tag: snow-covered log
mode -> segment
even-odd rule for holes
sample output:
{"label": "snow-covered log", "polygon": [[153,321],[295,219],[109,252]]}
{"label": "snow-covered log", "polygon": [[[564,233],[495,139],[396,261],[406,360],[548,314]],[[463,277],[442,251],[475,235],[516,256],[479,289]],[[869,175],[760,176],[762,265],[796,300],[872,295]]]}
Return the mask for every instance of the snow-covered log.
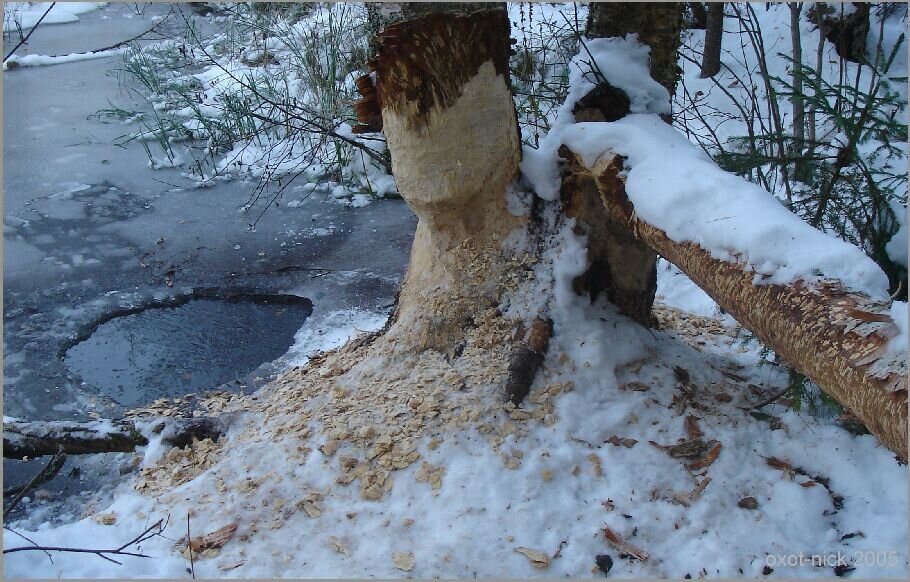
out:
{"label": "snow-covered log", "polygon": [[[149,442],[135,422],[127,420],[101,420],[92,422],[46,421],[25,422],[19,421],[3,422],[3,457],[19,459],[55,454],[61,445],[65,454],[88,454],[114,452],[129,452],[140,446],[145,446]],[[200,417],[187,419],[163,418],[158,421],[145,420],[152,428],[152,432],[162,433],[162,441],[172,446],[185,446],[194,439],[217,438],[222,431],[220,422],[212,418]]]}
{"label": "snow-covered log", "polygon": [[[863,264],[841,265],[846,281],[829,276],[836,273],[837,241],[832,238],[832,254],[818,257],[820,265],[828,259],[825,276],[799,275],[803,247],[817,243],[819,233],[806,224],[803,232],[796,223],[775,224],[777,202],[768,194],[767,216],[745,212],[745,221],[765,222],[781,240],[764,240],[770,247],[782,243],[779,270],[792,270],[785,278],[755,259],[763,256],[759,238],[751,250],[736,227],[716,226],[720,222],[692,207],[688,228],[696,228],[684,237],[671,214],[678,211],[672,198],[664,199],[667,218],[649,211],[645,219],[639,209],[660,203],[661,192],[666,188],[697,193],[690,181],[674,178],[674,147],[685,148],[680,142],[663,140],[653,167],[664,173],[635,172],[635,164],[649,164],[648,156],[629,142],[616,148],[594,146],[599,136],[607,142],[616,137],[615,130],[589,127],[613,124],[582,124],[567,132],[559,155],[566,160],[563,185],[598,196],[612,220],[627,225],[631,233],[683,271],[729,313],[789,363],[861,419],[871,432],[902,459],[907,460],[908,419],[906,345],[889,311],[887,297],[857,289],[863,279]],[[732,197],[726,208],[717,209],[728,219],[745,210]],[[706,170],[693,180],[703,179],[708,188],[721,186],[711,181],[718,169]],[[674,237],[654,223],[672,224]],[[842,258],[862,263],[860,251],[855,259],[845,250]],[[746,182],[735,195],[750,197]],[[718,241],[725,237],[728,249],[720,253]],[[627,191],[631,184],[636,193],[633,201]],[[646,134],[648,123],[639,127]],[[624,149],[625,157],[615,150]]]}

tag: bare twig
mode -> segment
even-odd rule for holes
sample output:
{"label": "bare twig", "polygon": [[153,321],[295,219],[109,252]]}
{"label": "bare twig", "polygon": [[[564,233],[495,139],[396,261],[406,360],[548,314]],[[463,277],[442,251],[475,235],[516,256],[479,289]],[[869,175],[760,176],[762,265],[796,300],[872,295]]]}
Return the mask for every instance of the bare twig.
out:
{"label": "bare twig", "polygon": [[[189,553],[191,565],[191,573],[192,579],[195,579],[194,558],[194,552],[192,546],[192,542],[188,541],[187,545]],[[188,511],[187,516],[187,540],[192,540],[190,529],[190,514]]]}
{"label": "bare twig", "polygon": [[745,407],[739,407],[743,410],[754,410],[765,406],[774,402],[783,396],[789,391],[789,387],[778,392],[774,393],[771,397],[767,398],[756,404]]}
{"label": "bare twig", "polygon": [[121,566],[122,563],[109,556],[128,556],[146,558],[151,558],[147,554],[126,550],[132,546],[138,546],[147,540],[161,535],[167,526],[167,518],[160,520],[148,527],[129,541],[116,548],[108,549],[96,549],[59,546],[45,546],[37,545],[16,547],[3,550],[3,555],[25,551],[63,552],[68,553],[83,553],[92,554]]}

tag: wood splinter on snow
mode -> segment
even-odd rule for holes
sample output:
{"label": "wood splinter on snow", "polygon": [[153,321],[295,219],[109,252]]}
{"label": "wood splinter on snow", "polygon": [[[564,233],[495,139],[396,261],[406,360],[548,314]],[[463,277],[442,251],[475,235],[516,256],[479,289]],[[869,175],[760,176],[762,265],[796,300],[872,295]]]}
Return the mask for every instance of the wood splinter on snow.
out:
{"label": "wood splinter on snow", "polygon": [[617,533],[605,524],[602,529],[605,539],[622,553],[628,555],[638,560],[643,561],[648,559],[649,554],[643,550],[626,541]]}

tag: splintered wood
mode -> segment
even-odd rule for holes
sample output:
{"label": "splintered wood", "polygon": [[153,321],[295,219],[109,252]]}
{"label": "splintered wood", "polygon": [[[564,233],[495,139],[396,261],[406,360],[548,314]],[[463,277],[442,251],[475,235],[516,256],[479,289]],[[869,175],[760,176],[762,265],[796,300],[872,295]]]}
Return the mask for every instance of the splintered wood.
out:
{"label": "splintered wood", "polygon": [[[573,389],[572,383],[550,383],[535,390],[521,409],[502,399],[501,389],[508,375],[508,357],[515,323],[490,310],[480,313],[466,331],[464,349],[455,359],[431,350],[416,354],[403,352],[394,338],[385,336],[356,340],[333,352],[315,356],[307,367],[294,369],[256,394],[218,400],[221,414],[237,414],[237,426],[229,441],[233,447],[265,442],[285,448],[290,462],[304,463],[312,455],[318,455],[335,474],[335,483],[340,487],[354,486],[362,499],[377,501],[385,498],[395,483],[394,473],[420,462],[413,479],[426,484],[435,492],[443,488],[445,467],[421,461],[421,446],[431,450],[467,428],[482,435],[496,452],[501,454],[506,468],[517,468],[522,462],[519,450],[499,451],[505,440],[522,438],[527,432],[527,423],[555,424],[553,397]],[[221,496],[233,494],[250,495],[267,479],[240,476],[216,465],[224,442],[199,441],[184,449],[171,449],[156,465],[143,469],[135,488],[144,493],[159,495],[213,468],[216,492]],[[307,491],[289,507],[315,519],[324,513],[323,500],[327,492]]]}

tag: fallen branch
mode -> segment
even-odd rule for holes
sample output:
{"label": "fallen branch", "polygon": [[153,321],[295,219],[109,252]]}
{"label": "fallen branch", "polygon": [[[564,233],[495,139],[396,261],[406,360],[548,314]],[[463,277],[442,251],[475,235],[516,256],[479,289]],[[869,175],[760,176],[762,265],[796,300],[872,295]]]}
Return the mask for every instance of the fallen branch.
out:
{"label": "fallen branch", "polygon": [[515,405],[520,404],[527,395],[539,369],[543,363],[552,332],[552,321],[536,318],[527,330],[522,323],[516,331],[516,342],[509,356],[509,374],[505,386],[505,395]]}
{"label": "fallen branch", "polygon": [[20,41],[3,59],[3,63],[6,63],[19,47],[26,43],[35,30],[39,27],[43,20],[54,7],[57,2],[52,2],[50,5],[38,20],[32,27],[28,34],[23,38]]}
{"label": "fallen branch", "polygon": [[111,549],[94,549],[56,546],[47,546],[35,545],[3,549],[3,555],[25,551],[61,552],[70,553],[86,553],[95,555],[118,565],[122,565],[122,563],[108,556],[129,556],[145,558],[150,558],[150,555],[126,550],[132,546],[138,546],[142,543],[154,537],[161,536],[167,525],[166,519],[162,519],[147,528],[134,538],[119,547]]}
{"label": "fallen branch", "polygon": [[[5,458],[22,459],[54,454],[60,449],[67,454],[91,454],[113,452],[132,452],[136,447],[148,445],[148,440],[133,421],[120,419],[113,421],[97,421],[85,423],[64,421],[28,422],[9,422],[3,424],[3,454]],[[217,439],[222,431],[222,421],[210,417],[186,418],[165,418],[151,430],[154,434],[164,433],[163,441],[170,446],[182,447],[191,443],[194,438],[200,440],[207,438]]]}

